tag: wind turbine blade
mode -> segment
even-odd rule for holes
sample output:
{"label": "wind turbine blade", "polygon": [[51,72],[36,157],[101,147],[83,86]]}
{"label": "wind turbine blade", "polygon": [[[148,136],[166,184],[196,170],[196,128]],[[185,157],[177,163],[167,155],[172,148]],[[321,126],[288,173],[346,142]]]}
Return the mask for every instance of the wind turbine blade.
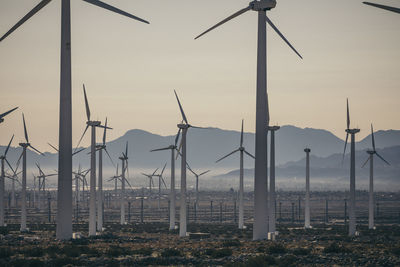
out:
{"label": "wind turbine blade", "polygon": [[347,98],[347,129],[351,128],[350,127],[350,120],[349,107],[349,103]]}
{"label": "wind turbine blade", "polygon": [[400,8],[397,8],[389,6],[383,5],[367,2],[363,2],[363,4],[369,5],[374,7],[390,11],[397,13],[400,13]]}
{"label": "wind turbine blade", "polygon": [[349,133],[347,133],[346,136],[345,144],[344,149],[342,161],[342,165],[344,160],[344,159],[347,146]]}
{"label": "wind turbine blade", "polygon": [[161,172],[160,176],[162,176],[163,173],[166,167],[167,163],[166,162]]}
{"label": "wind turbine blade", "polygon": [[383,161],[387,164],[390,165],[390,163],[384,159],[381,155],[376,152],[375,154]]}
{"label": "wind turbine blade", "polygon": [[166,189],[168,189],[164,179],[161,177],[161,179]]}
{"label": "wind turbine blade", "polygon": [[23,116],[23,120],[24,132],[25,138],[27,143],[29,143],[29,140],[27,132],[25,120],[24,116],[24,112],[22,115]]}
{"label": "wind turbine blade", "polygon": [[291,44],[279,30],[267,16],[265,16],[266,20],[266,21],[275,31],[284,41],[302,60],[303,58],[300,54]]}
{"label": "wind turbine blade", "polygon": [[375,144],[374,133],[373,129],[373,125],[371,123],[371,133],[372,143],[373,151],[376,151]]}
{"label": "wind turbine blade", "polygon": [[182,145],[182,141],[181,141],[178,149],[177,150],[178,154],[177,152],[176,159],[181,155],[180,149],[181,151]]}
{"label": "wind turbine blade", "polygon": [[181,104],[177,94],[175,90],[174,91],[175,95],[180,109],[182,117],[186,124],[188,124],[188,122],[184,112]]}
{"label": "wind turbine blade", "polygon": [[5,158],[7,154],[9,149],[14,137],[14,134],[13,134],[11,139],[10,140],[8,145],[5,151],[4,156]]}
{"label": "wind turbine blade", "polygon": [[228,157],[236,152],[240,151],[238,150],[240,149],[237,149],[233,151],[225,156],[224,156],[216,161],[216,163],[217,163],[222,160]]}
{"label": "wind turbine blade", "polygon": [[180,127],[179,129],[175,139],[175,147],[176,147],[179,140],[180,135],[181,131]]}
{"label": "wind turbine blade", "polygon": [[119,164],[117,162],[116,175],[117,176],[118,176]]}
{"label": "wind turbine blade", "polygon": [[370,157],[368,157],[364,164],[363,164],[361,168],[364,168],[366,164],[367,164],[370,159]]}
{"label": "wind turbine blade", "polygon": [[51,1],[52,0],[43,0],[39,3],[29,12],[19,21],[6,33],[0,38],[0,42],[2,41],[12,33],[18,28],[25,22],[33,16]]}
{"label": "wind turbine blade", "polygon": [[44,156],[44,154],[37,149],[31,145],[29,145],[30,148],[34,150],[41,155]]}
{"label": "wind turbine blade", "polygon": [[75,149],[75,153],[76,152],[78,147],[79,147],[80,143],[82,140],[89,127],[89,125],[86,125],[86,127],[77,145]]}
{"label": "wind turbine blade", "polygon": [[84,83],[83,85],[84,97],[86,110],[87,120],[88,121],[90,121],[90,110],[89,106],[86,92]]}
{"label": "wind turbine blade", "polygon": [[241,148],[243,145],[243,128],[244,120],[242,119],[241,133],[240,146]]}
{"label": "wind turbine blade", "polygon": [[139,21],[147,24],[151,24],[149,22],[143,19],[126,12],[110,5],[105,3],[98,0],[82,0],[86,2],[105,9],[116,13]]}
{"label": "wind turbine blade", "polygon": [[83,148],[79,149],[79,150],[72,153],[72,157],[73,156],[85,150],[87,148]]}
{"label": "wind turbine blade", "polygon": [[128,140],[126,143],[126,147],[125,156],[127,159],[128,155]]}
{"label": "wind turbine blade", "polygon": [[198,175],[201,176],[211,171],[212,170],[208,170],[204,172],[200,174]]}
{"label": "wind turbine blade", "polygon": [[188,170],[189,168],[189,171],[193,173],[195,176],[197,175],[190,167],[188,163],[189,162],[186,163]]}
{"label": "wind turbine blade", "polygon": [[97,127],[111,130],[114,128],[103,126],[104,125],[99,125],[95,127]]}
{"label": "wind turbine blade", "polygon": [[20,156],[17,161],[16,166],[15,172],[17,172],[18,169],[20,164],[20,161],[23,155],[23,151],[20,155]]}
{"label": "wind turbine blade", "polygon": [[60,151],[56,148],[56,147],[49,143],[47,143],[48,145],[58,152]]}
{"label": "wind turbine blade", "polygon": [[157,172],[159,168],[158,168],[153,172],[152,176],[154,176],[156,172]]}
{"label": "wind turbine blade", "polygon": [[202,129],[209,129],[209,127],[202,127],[190,125],[191,128]]}
{"label": "wind turbine blade", "polygon": [[5,157],[5,160],[7,164],[12,171],[14,174],[15,172],[11,165]]}
{"label": "wind turbine blade", "polygon": [[170,147],[167,147],[163,148],[150,150],[150,152],[161,151],[172,149]]}
{"label": "wind turbine blade", "polygon": [[15,110],[19,108],[17,107],[14,108],[8,111],[1,114],[0,113],[0,118],[3,118],[4,117]]}
{"label": "wind turbine blade", "polygon": [[106,141],[106,137],[107,123],[107,117],[106,117],[104,130],[103,137],[103,145],[105,145]]}
{"label": "wind turbine blade", "polygon": [[246,154],[254,159],[255,159],[255,156],[254,156],[245,150],[244,149],[245,154]]}
{"label": "wind turbine blade", "polygon": [[133,188],[127,179],[125,177],[125,180],[131,189],[133,190]]}
{"label": "wind turbine blade", "polygon": [[109,153],[105,147],[104,150],[105,151],[113,166],[115,167],[115,165]]}
{"label": "wind turbine blade", "polygon": [[195,40],[199,38],[207,33],[224,24],[230,20],[231,20],[236,17],[250,10],[252,8],[249,6],[245,8],[240,10],[232,15],[223,20],[215,25],[208,29],[207,30],[196,37],[194,38]]}

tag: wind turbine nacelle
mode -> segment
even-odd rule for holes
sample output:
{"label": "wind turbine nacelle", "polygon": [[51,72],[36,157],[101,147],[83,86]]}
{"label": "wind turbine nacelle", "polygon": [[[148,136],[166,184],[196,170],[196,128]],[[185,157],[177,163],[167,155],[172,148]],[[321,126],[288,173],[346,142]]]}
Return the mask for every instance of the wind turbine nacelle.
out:
{"label": "wind turbine nacelle", "polygon": [[4,119],[2,118],[0,118],[0,123],[4,122]]}
{"label": "wind turbine nacelle", "polygon": [[252,6],[252,10],[257,11],[262,11],[269,10],[276,7],[276,0],[263,0],[259,1],[254,1],[249,4]]}

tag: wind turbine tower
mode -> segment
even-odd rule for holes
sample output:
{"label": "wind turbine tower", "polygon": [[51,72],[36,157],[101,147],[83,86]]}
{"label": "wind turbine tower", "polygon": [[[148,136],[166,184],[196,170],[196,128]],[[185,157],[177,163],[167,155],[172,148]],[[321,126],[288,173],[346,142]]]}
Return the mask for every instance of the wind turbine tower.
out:
{"label": "wind turbine tower", "polygon": [[269,210],[268,208],[269,214],[269,232],[275,235],[276,229],[275,207],[276,198],[275,185],[275,132],[279,130],[281,126],[268,126],[268,131],[272,132],[271,133],[270,142],[271,142],[270,147],[270,182],[269,203]]}
{"label": "wind turbine tower", "polygon": [[306,185],[305,204],[305,228],[307,229],[311,228],[310,221],[310,155],[311,149],[307,148],[305,148],[304,151],[306,154]]}

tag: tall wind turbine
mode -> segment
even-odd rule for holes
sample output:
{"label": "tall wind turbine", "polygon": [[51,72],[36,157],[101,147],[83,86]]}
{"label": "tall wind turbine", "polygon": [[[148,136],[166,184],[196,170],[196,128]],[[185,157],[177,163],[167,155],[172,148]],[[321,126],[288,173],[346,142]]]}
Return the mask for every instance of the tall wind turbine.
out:
{"label": "tall wind turbine", "polygon": [[[61,0],[61,32],[60,89],[59,138],[59,146],[60,150],[58,164],[58,191],[57,210],[62,212],[57,212],[57,224],[56,235],[57,239],[67,240],[72,238],[72,115],[71,92],[71,29],[70,6],[71,0]],[[0,38],[0,42],[3,40],[48,4],[52,1],[50,0],[42,0],[14,26]],[[99,0],[81,0],[99,7],[130,18],[149,24],[149,22],[103,2]]]}
{"label": "tall wind turbine", "polygon": [[151,150],[150,152],[160,151],[167,150],[171,150],[171,168],[170,193],[169,200],[170,198],[170,202],[169,229],[174,231],[175,227],[176,206],[176,202],[175,181],[175,150],[177,150],[177,144],[179,139],[180,131],[179,129],[177,136],[176,134],[176,136],[174,144],[164,148],[156,149]]}
{"label": "tall wind turbine", "polygon": [[103,143],[100,145],[96,145],[96,149],[99,153],[99,161],[98,166],[99,170],[98,179],[98,198],[97,205],[98,203],[97,212],[97,217],[98,215],[97,224],[97,230],[99,231],[103,231],[103,204],[104,200],[103,187],[103,154],[103,150],[105,151],[111,162],[114,166],[115,166],[113,161],[109,153],[106,148],[106,131],[108,127],[107,126],[107,119],[106,117],[103,138]]}
{"label": "tall wind turbine", "polygon": [[0,115],[0,123],[4,122],[4,117],[12,112],[17,109],[19,108],[17,107],[14,108],[8,111],[1,114]]}
{"label": "tall wind turbine", "polygon": [[177,125],[179,129],[182,133],[181,146],[181,184],[180,207],[180,216],[179,237],[186,237],[187,229],[187,219],[186,196],[186,163],[187,165],[186,158],[186,138],[187,132],[190,127],[195,128],[200,128],[202,127],[197,127],[189,124],[177,94],[175,90],[174,91],[175,95],[179,106],[182,118],[184,122]]}
{"label": "tall wind turbine", "polygon": [[305,227],[306,229],[311,228],[310,221],[310,157],[309,155],[311,151],[311,149],[307,148],[305,148],[304,151],[306,154],[306,186],[305,205]]}
{"label": "tall wind turbine", "polygon": [[271,132],[270,143],[271,141],[270,152],[270,183],[269,204],[269,232],[274,233],[276,232],[276,228],[275,207],[276,198],[275,185],[275,132],[279,130],[281,126],[268,126],[268,130]]}
{"label": "tall wind turbine", "polygon": [[389,6],[378,4],[373,3],[369,2],[363,2],[363,4],[369,5],[374,7],[390,11],[397,13],[400,13],[400,8],[397,8]]}
{"label": "tall wind turbine", "polygon": [[238,225],[239,229],[243,229],[244,227],[244,179],[243,175],[244,171],[243,165],[244,159],[244,153],[251,157],[254,159],[256,158],[248,152],[246,150],[244,146],[243,145],[243,125],[244,121],[242,119],[242,126],[241,131],[240,144],[239,148],[235,150],[223,157],[217,160],[216,163],[217,163],[222,160],[237,152],[240,152],[240,167],[239,188],[239,216]]}
{"label": "tall wind turbine", "polygon": [[367,152],[369,156],[365,163],[364,163],[362,167],[364,167],[368,162],[369,160],[370,164],[370,170],[369,191],[369,229],[373,229],[374,227],[374,184],[373,180],[374,174],[373,168],[374,166],[373,162],[374,156],[375,155],[388,165],[390,165],[388,161],[387,161],[376,151],[374,133],[372,123],[371,125],[371,132],[372,146],[372,150],[368,150]]}
{"label": "tall wind turbine", "polygon": [[360,132],[360,130],[355,128],[353,129],[350,128],[350,118],[349,107],[348,98],[347,101],[347,121],[346,138],[343,156],[343,160],[345,155],[348,139],[349,133],[351,136],[351,148],[350,171],[350,196],[349,219],[349,236],[354,236],[356,233],[356,223],[355,204],[356,200],[355,199],[355,187],[356,189],[355,182],[355,134],[359,132]]}
{"label": "tall wind turbine", "polygon": [[166,162],[160,174],[154,176],[158,177],[158,210],[160,210],[160,209],[161,203],[160,205],[161,199],[161,192],[162,182],[167,190],[167,187],[163,177],[163,173],[167,164]]}
{"label": "tall wind turbine", "polygon": [[256,118],[255,159],[254,210],[253,240],[267,239],[268,235],[268,196],[267,191],[268,186],[267,181],[267,137],[266,130],[269,123],[268,97],[267,94],[267,63],[266,43],[267,37],[266,26],[267,22],[274,30],[301,59],[302,57],[295,49],[266,15],[266,11],[270,10],[276,6],[276,0],[254,0],[249,3],[249,6],[242,9],[207,30],[195,38],[196,39],[227,22],[236,17],[250,10],[258,12],[258,37],[257,60],[257,81],[256,104]]}
{"label": "tall wind turbine", "polygon": [[89,116],[91,115],[87,97],[85,87],[85,85],[83,85],[84,98],[85,102],[87,120],[85,129],[78,143],[77,148],[78,148],[81,141],[85,135],[89,127],[91,127],[91,140],[90,163],[90,191],[89,214],[89,236],[96,236],[96,152],[95,154],[96,148],[96,127],[112,129],[106,126],[102,126],[100,121],[92,121]]}
{"label": "tall wind turbine", "polygon": [[118,158],[122,161],[122,172],[120,177],[121,185],[120,204],[121,202],[120,213],[120,224],[122,225],[126,224],[125,215],[125,183],[128,183],[129,187],[130,185],[128,181],[125,176],[125,172],[129,173],[128,166],[128,141],[126,144],[125,154],[124,152],[122,152],[122,156]]}
{"label": "tall wind turbine", "polygon": [[29,142],[29,140],[25,121],[24,114],[22,114],[23,118],[24,131],[25,139],[26,143],[19,143],[19,144],[23,149],[23,151],[20,157],[20,159],[22,155],[23,162],[22,169],[22,187],[21,208],[21,222],[20,231],[25,231],[27,230],[26,223],[27,216],[26,203],[26,182],[27,162],[26,151],[28,147],[29,147],[37,152],[42,155],[43,155],[40,151],[33,147]]}
{"label": "tall wind turbine", "polygon": [[14,172],[14,171],[7,159],[7,157],[6,157],[14,137],[14,135],[13,135],[10,140],[8,145],[3,155],[0,156],[1,164],[1,171],[0,190],[0,226],[4,226],[4,211],[5,205],[4,201],[5,185],[5,177],[6,179],[5,170],[5,163],[7,163],[7,164],[12,171]]}
{"label": "tall wind turbine", "polygon": [[198,211],[199,203],[199,177],[204,175],[209,172],[211,171],[209,170],[205,171],[199,174],[198,174],[191,169],[188,163],[187,166],[190,172],[194,175],[196,179],[195,193],[195,202],[196,208]]}

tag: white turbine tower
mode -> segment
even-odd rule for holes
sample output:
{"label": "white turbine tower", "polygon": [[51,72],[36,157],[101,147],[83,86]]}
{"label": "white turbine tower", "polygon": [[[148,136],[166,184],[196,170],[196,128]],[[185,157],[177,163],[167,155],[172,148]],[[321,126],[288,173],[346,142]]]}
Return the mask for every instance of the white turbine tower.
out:
{"label": "white turbine tower", "polygon": [[[72,238],[72,118],[71,83],[71,29],[70,6],[71,0],[61,0],[61,33],[60,88],[60,102],[59,125],[59,146],[60,150],[58,164],[58,191],[57,210],[62,212],[57,212],[57,224],[56,235],[57,239],[68,240]],[[0,38],[0,42],[3,40],[48,4],[52,1],[50,0],[42,0],[15,25],[5,34]],[[149,24],[147,21],[114,7],[99,0],[81,0],[99,7],[139,21]]]}
{"label": "white turbine tower", "polygon": [[98,166],[99,170],[98,177],[98,186],[97,217],[98,217],[97,222],[97,230],[99,231],[103,231],[103,216],[104,210],[103,212],[104,207],[103,202],[104,204],[103,183],[103,150],[105,151],[110,160],[112,164],[112,165],[116,166],[115,165],[109,153],[106,148],[106,131],[108,127],[107,126],[107,119],[106,117],[103,138],[103,142],[101,145],[97,145],[96,148],[99,154],[99,161]]}
{"label": "white turbine tower", "polygon": [[279,130],[281,128],[278,126],[268,126],[268,130],[271,132],[270,143],[271,141],[270,150],[270,184],[269,205],[269,232],[273,233],[274,236],[276,229],[275,206],[276,199],[275,184],[275,132]]}
{"label": "white turbine tower", "polygon": [[113,129],[105,126],[102,126],[100,121],[92,121],[89,116],[91,115],[87,97],[85,87],[85,85],[83,85],[84,98],[85,102],[87,120],[85,129],[78,143],[77,148],[78,148],[81,141],[85,135],[89,127],[91,127],[91,140],[90,163],[90,182],[89,180],[90,188],[90,192],[89,213],[89,236],[96,236],[96,152],[96,127],[111,129]]}
{"label": "white turbine tower", "polygon": [[369,160],[370,164],[370,171],[369,190],[369,229],[374,229],[374,171],[373,169],[374,165],[373,160],[375,155],[388,165],[390,165],[388,161],[387,161],[376,151],[374,133],[372,123],[371,125],[371,132],[372,146],[372,150],[368,150],[367,152],[369,156],[365,163],[364,163],[362,167],[364,167],[368,162]]}
{"label": "white turbine tower", "polygon": [[400,8],[397,8],[389,6],[378,4],[373,3],[369,2],[363,2],[363,4],[369,5],[374,7],[382,9],[393,12],[398,13],[400,13]]}
{"label": "white turbine tower", "polygon": [[26,225],[27,223],[27,219],[26,198],[26,180],[27,166],[27,162],[26,151],[29,146],[31,148],[40,154],[43,155],[42,153],[32,146],[29,142],[29,140],[25,121],[24,114],[22,114],[23,118],[24,131],[25,139],[26,143],[19,143],[19,144],[23,149],[23,151],[20,157],[21,159],[21,156],[23,161],[22,170],[22,186],[21,207],[21,220],[20,231],[26,231],[27,229]]}
{"label": "white turbine tower", "polygon": [[7,164],[12,171],[14,172],[13,168],[11,166],[6,157],[14,137],[14,135],[13,135],[10,140],[8,145],[3,155],[0,156],[1,164],[0,193],[0,226],[4,226],[4,211],[5,205],[4,201],[5,187],[5,177],[6,179],[5,170],[5,163],[7,163]]}
{"label": "white turbine tower", "polygon": [[311,228],[310,221],[310,155],[311,149],[307,148],[305,148],[304,151],[306,154],[306,185],[305,204],[305,227],[306,229]]}
{"label": "white turbine tower", "polygon": [[351,146],[350,169],[350,196],[349,219],[349,236],[354,236],[356,233],[356,223],[355,204],[356,200],[355,199],[355,192],[356,188],[355,181],[355,134],[361,131],[358,129],[350,129],[350,119],[348,99],[347,100],[347,121],[346,138],[343,156],[343,160],[345,155],[348,139],[349,133],[351,136]]}
{"label": "white turbine tower", "polygon": [[0,115],[0,123],[4,122],[4,117],[12,112],[17,109],[19,108],[17,107],[14,108],[8,111],[1,114]]}
{"label": "white turbine tower", "polygon": [[194,128],[198,128],[202,129],[201,127],[197,127],[189,124],[177,94],[175,90],[174,91],[175,95],[179,106],[182,118],[184,122],[177,125],[180,131],[182,131],[181,148],[182,148],[181,152],[181,184],[180,207],[180,216],[179,237],[186,237],[187,229],[187,218],[186,195],[186,163],[187,165],[186,158],[186,138],[187,132],[190,127]]}
{"label": "white turbine tower", "polygon": [[176,136],[174,145],[171,145],[167,147],[158,149],[151,150],[150,152],[160,151],[167,150],[171,150],[171,168],[170,189],[170,197],[169,195],[170,202],[169,229],[174,231],[175,227],[176,206],[176,202],[175,181],[175,150],[177,150],[177,145],[180,133],[180,129],[177,135]]}
{"label": "white turbine tower", "polygon": [[222,160],[237,152],[240,152],[240,167],[239,188],[239,216],[238,225],[239,229],[243,229],[244,227],[244,165],[243,167],[244,159],[244,153],[254,159],[255,157],[248,152],[246,150],[244,146],[243,148],[243,119],[242,122],[240,141],[240,145],[239,148],[235,150],[223,157],[217,160],[216,163],[217,163]]}
{"label": "white turbine tower", "polygon": [[187,166],[190,172],[194,175],[196,179],[195,188],[195,202],[196,208],[198,211],[199,205],[199,177],[204,175],[209,172],[211,171],[209,170],[205,171],[199,174],[198,174],[191,169],[188,163]]}
{"label": "white turbine tower", "polygon": [[276,6],[276,0],[255,0],[249,3],[249,6],[235,13],[204,32],[195,38],[196,39],[214,29],[234,18],[250,10],[258,12],[258,37],[257,60],[257,81],[256,104],[256,118],[255,159],[254,210],[253,240],[267,239],[268,233],[268,197],[267,170],[267,135],[266,131],[269,124],[269,116],[267,90],[267,58],[266,43],[267,39],[266,24],[268,23],[274,30],[290,47],[301,59],[301,56],[266,15],[266,11],[270,10]]}

